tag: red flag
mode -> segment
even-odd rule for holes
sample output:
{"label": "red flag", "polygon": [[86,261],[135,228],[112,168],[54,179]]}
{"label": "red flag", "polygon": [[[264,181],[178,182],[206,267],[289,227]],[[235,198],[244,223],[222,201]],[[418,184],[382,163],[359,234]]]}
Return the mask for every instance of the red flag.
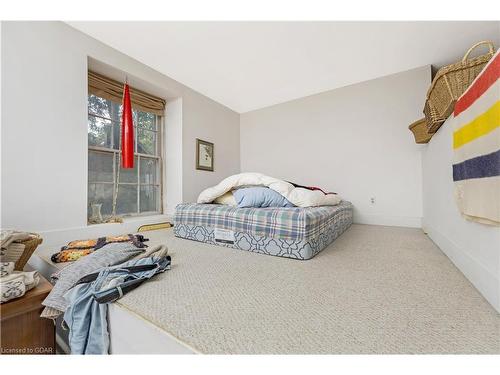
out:
{"label": "red flag", "polygon": [[134,168],[134,135],[133,124],[132,109],[130,97],[129,87],[126,82],[124,86],[123,103],[122,120],[121,129],[122,141],[121,139],[122,162],[122,168]]}

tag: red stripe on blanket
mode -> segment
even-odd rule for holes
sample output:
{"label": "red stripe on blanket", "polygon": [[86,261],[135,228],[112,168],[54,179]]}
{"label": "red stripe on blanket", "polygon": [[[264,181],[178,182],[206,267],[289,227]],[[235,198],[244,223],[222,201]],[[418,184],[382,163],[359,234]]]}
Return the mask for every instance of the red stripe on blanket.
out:
{"label": "red stripe on blanket", "polygon": [[468,108],[490,87],[496,82],[500,75],[500,54],[497,53],[489,64],[480,74],[476,80],[473,84],[458,100],[455,106],[454,113],[455,117]]}

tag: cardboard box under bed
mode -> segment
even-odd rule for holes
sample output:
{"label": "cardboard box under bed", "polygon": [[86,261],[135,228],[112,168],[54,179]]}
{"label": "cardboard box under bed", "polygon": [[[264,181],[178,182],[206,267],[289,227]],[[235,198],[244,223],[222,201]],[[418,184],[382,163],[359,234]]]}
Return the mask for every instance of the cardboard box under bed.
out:
{"label": "cardboard box under bed", "polygon": [[352,203],[345,201],[335,206],[328,206],[304,208],[243,208],[214,204],[181,204],[176,207],[174,218],[174,234],[178,237],[207,243],[265,254],[305,260],[313,257],[340,236],[352,223],[353,214]]}

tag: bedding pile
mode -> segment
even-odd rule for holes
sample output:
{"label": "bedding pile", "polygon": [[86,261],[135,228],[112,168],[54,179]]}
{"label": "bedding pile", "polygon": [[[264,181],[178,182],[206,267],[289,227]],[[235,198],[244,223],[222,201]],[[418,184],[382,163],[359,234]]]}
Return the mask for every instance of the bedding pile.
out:
{"label": "bedding pile", "polygon": [[235,205],[241,208],[246,207],[306,207],[333,206],[339,204],[342,199],[337,193],[326,193],[322,190],[316,187],[306,187],[258,173],[241,173],[226,178],[217,185],[204,190],[199,196],[197,202],[201,204],[212,203]]}

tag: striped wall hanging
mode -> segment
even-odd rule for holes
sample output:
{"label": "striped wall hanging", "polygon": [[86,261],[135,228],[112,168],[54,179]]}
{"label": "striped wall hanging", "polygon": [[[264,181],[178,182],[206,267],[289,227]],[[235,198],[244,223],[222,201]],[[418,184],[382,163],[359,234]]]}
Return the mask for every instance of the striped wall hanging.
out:
{"label": "striped wall hanging", "polygon": [[456,202],[460,211],[467,219],[491,225],[500,225],[500,79],[500,56],[498,51],[464,94],[457,101],[454,111],[454,120],[453,145],[454,153],[453,176],[455,187]]}

